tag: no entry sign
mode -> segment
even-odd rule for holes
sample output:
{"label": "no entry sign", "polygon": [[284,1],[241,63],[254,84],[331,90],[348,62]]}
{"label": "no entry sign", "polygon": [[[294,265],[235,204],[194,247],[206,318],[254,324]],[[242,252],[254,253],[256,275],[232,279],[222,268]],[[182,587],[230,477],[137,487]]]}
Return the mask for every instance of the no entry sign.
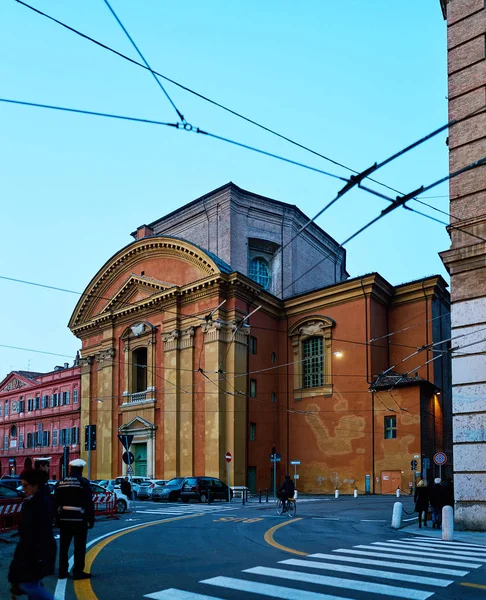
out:
{"label": "no entry sign", "polygon": [[225,456],[226,463],[227,461],[229,464],[232,460],[232,454],[229,452],[227,452]]}
{"label": "no entry sign", "polygon": [[444,465],[447,461],[447,457],[445,453],[441,452],[439,452],[434,455],[433,459],[435,463],[436,464],[440,466]]}

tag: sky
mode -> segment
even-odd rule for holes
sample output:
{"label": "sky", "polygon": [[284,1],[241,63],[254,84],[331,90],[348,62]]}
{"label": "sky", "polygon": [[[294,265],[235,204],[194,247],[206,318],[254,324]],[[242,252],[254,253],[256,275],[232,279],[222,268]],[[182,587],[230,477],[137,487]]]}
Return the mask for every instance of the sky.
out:
{"label": "sky", "polygon": [[[398,2],[386,0],[313,0],[222,1],[111,0],[112,6],[153,69],[359,172],[447,123],[446,28],[438,0]],[[82,292],[102,264],[131,240],[131,231],[230,181],[247,190],[298,206],[310,218],[330,201],[344,182],[200,135],[166,127],[0,103],[0,212],[3,231],[0,241],[0,276]],[[169,122],[179,118],[150,73],[79,37],[12,0],[3,0],[0,7],[0,97]],[[55,365],[71,362],[81,344],[66,327],[79,295],[37,287],[0,278],[0,380],[12,370],[51,371]],[[448,279],[438,253],[451,245],[444,225],[398,208],[347,245],[347,268],[351,277],[377,270],[393,285],[437,273]],[[351,173],[251,125],[167,82],[163,85],[186,120],[194,126],[347,178]],[[137,60],[138,56],[103,0],[30,0],[33,6]],[[448,158],[445,132],[378,171],[374,178],[406,193],[448,175]],[[388,202],[355,189],[322,215],[316,222],[340,243],[380,212]],[[448,184],[442,184],[423,196],[424,201],[448,213]],[[413,202],[409,205],[447,222],[449,217]],[[397,195],[373,183],[378,191]]]}

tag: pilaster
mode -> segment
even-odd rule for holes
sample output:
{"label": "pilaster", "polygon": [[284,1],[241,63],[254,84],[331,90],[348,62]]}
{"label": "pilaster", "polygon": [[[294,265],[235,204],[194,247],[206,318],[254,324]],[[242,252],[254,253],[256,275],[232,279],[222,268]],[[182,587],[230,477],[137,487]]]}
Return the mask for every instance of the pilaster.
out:
{"label": "pilaster", "polygon": [[[91,424],[91,387],[92,383],[91,370],[94,359],[91,355],[86,357],[80,358],[79,362],[81,369],[81,383],[80,406],[81,410],[80,417],[80,457],[88,463],[88,454],[83,443],[84,439],[85,431],[86,426]],[[92,474],[86,471],[88,477],[92,477],[94,471],[91,465]]]}
{"label": "pilaster", "polygon": [[98,408],[97,429],[96,470],[96,475],[98,479],[110,479],[112,475],[112,455],[113,433],[113,400],[114,378],[114,366],[115,348],[109,348],[98,352],[95,356],[96,365],[98,372],[98,397],[101,401]]}
{"label": "pilaster", "polygon": [[180,364],[180,372],[179,379],[181,388],[179,392],[180,402],[180,455],[179,460],[180,470],[180,474],[192,474],[194,470],[194,390],[193,386],[194,380],[194,328],[190,327],[181,331],[179,342],[180,354],[179,358]]}
{"label": "pilaster", "polygon": [[173,477],[178,476],[180,472],[179,449],[180,406],[179,405],[180,386],[179,377],[180,370],[178,347],[178,342],[180,335],[179,331],[175,329],[168,333],[163,333],[162,338],[164,345],[164,478],[169,479]]}

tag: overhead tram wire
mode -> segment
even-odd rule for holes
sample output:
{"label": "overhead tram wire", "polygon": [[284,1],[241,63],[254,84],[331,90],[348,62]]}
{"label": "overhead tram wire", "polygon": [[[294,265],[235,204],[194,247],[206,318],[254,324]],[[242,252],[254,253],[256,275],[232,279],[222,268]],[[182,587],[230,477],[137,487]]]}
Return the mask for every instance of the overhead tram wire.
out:
{"label": "overhead tram wire", "polygon": [[186,122],[185,118],[179,110],[158,78],[152,69],[142,53],[129,33],[108,1],[109,0],[103,0],[111,13],[127,37],[139,56],[142,60],[145,66],[150,72],[155,81],[158,86],[162,91],[170,103],[177,114],[180,120],[184,123]]}
{"label": "overhead tram wire", "polygon": [[[146,64],[141,63],[63,22],[21,0],[16,0],[16,2],[59,25],[64,28],[135,65],[151,72],[154,77],[156,76],[213,105],[287,142],[335,165],[338,166],[358,175],[360,172],[352,168],[290,138],[212,99],[166,76],[159,72],[155,71]],[[401,191],[375,179],[368,177],[371,181],[377,184],[397,193],[402,195]],[[435,207],[424,202],[419,202],[434,210],[440,210]],[[458,122],[471,116],[467,115],[461,119]],[[477,109],[477,112],[482,109]],[[451,215],[454,218],[458,218]]]}
{"label": "overhead tram wire", "polygon": [[202,130],[187,123],[172,123],[108,113],[78,109],[53,105],[23,101],[12,99],[0,98],[0,102],[39,108],[48,109],[81,114],[122,120],[171,127],[183,131],[199,134],[219,140],[275,159],[342,181],[349,182],[346,178],[318,168],[262,149]]}

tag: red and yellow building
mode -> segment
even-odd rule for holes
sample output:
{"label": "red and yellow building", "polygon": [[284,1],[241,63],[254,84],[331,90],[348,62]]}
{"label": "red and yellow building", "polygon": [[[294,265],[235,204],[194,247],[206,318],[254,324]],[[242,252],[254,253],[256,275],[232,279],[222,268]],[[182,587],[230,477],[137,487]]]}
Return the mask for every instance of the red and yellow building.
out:
{"label": "red and yellow building", "polygon": [[278,480],[290,469],[290,461],[300,461],[298,489],[304,492],[352,491],[356,488],[381,493],[407,488],[411,480],[411,460],[418,456],[418,471],[425,471],[435,451],[450,450],[450,359],[446,340],[450,338],[449,299],[444,280],[438,275],[394,287],[376,273],[345,280],[281,299],[213,254],[184,239],[155,233],[152,227],[138,228],[138,238],[107,261],[90,282],[73,313],[68,327],[82,341],[81,376],[81,427],[97,424],[97,447],[91,458],[91,478],[111,478],[124,472],[123,449],[117,438],[120,433],[132,434],[136,474],[166,478],[202,474],[226,479],[225,452],[232,452],[232,484],[258,489],[272,486],[271,452],[279,452]]}

